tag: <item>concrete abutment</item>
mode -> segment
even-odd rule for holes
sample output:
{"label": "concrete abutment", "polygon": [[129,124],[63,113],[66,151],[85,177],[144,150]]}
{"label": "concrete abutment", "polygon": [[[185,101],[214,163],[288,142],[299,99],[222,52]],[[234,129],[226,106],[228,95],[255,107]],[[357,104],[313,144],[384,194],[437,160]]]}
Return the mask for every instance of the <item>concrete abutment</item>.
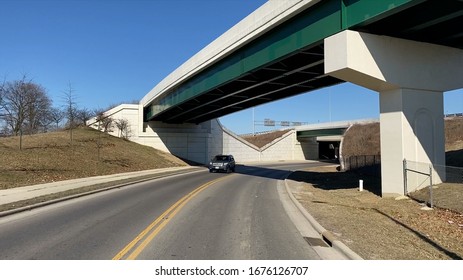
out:
{"label": "concrete abutment", "polygon": [[[397,196],[421,187],[423,183],[421,179],[414,175],[407,179],[408,187],[405,191],[403,164],[403,159],[435,165],[445,165],[445,145],[443,111],[443,92],[463,87],[463,50],[389,37],[350,31],[345,31],[325,39],[325,73],[349,82],[377,91],[380,97],[381,158],[382,162],[382,196]],[[444,175],[433,169],[433,182],[438,183],[444,179]]]}
{"label": "concrete abutment", "polygon": [[[286,160],[318,160],[318,144],[315,139],[300,142],[297,138],[297,133],[294,129],[263,147],[259,148],[222,126],[219,120],[215,119],[198,124],[169,124],[161,122],[143,122],[141,117],[142,107],[137,105],[123,104],[108,111],[105,115],[115,120],[126,119],[130,125],[130,136],[128,140],[172,154],[183,159],[202,164],[208,163],[213,156],[219,154],[233,154],[238,163]],[[98,128],[95,118],[87,122],[91,127]],[[119,137],[120,132],[115,129],[108,133]]]}

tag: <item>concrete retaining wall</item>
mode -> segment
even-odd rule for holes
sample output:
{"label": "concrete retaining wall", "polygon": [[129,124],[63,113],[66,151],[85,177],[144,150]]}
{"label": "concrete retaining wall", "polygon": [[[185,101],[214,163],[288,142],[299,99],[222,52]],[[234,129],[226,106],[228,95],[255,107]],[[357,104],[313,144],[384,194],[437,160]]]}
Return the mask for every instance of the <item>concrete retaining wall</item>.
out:
{"label": "concrete retaining wall", "polygon": [[[217,119],[205,122],[198,125],[194,124],[168,124],[160,122],[154,122],[142,123],[140,116],[141,110],[139,105],[133,105],[123,104],[106,112],[105,116],[113,118],[114,120],[125,119],[129,121],[131,134],[129,140],[161,150],[175,155],[181,158],[200,163],[207,163],[215,154],[232,154],[238,163],[265,161],[318,159],[318,145],[315,139],[312,141],[298,142],[295,129],[290,131],[281,137],[261,148],[253,145],[224,127],[220,123]],[[97,130],[98,124],[95,118],[86,123]],[[119,137],[120,133],[116,127],[109,134]]]}

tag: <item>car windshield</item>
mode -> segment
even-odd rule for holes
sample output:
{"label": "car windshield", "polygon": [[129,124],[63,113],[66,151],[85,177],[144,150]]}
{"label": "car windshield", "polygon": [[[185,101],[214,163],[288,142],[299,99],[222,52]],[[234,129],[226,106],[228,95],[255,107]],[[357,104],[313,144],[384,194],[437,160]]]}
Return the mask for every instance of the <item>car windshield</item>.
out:
{"label": "car windshield", "polygon": [[228,161],[228,156],[215,156],[214,160],[217,161]]}

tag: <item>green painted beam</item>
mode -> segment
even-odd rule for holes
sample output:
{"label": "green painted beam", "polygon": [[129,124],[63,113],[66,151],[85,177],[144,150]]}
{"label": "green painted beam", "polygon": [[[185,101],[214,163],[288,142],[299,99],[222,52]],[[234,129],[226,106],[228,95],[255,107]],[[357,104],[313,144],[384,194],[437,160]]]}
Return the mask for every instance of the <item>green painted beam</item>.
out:
{"label": "green painted beam", "polygon": [[320,44],[328,37],[356,25],[362,24],[387,15],[413,4],[421,2],[422,0],[326,0],[318,3],[279,26],[227,57],[223,59],[184,83],[171,92],[167,96],[148,105],[144,112],[145,120],[150,120],[156,115],[173,106],[178,105],[197,96],[238,78],[251,71],[263,67],[267,64],[303,49]]}
{"label": "green painted beam", "polygon": [[359,25],[365,25],[372,22],[386,17],[391,14],[396,13],[409,7],[420,3],[426,0],[343,0],[345,12],[343,13],[346,17],[345,21],[346,29]]}
{"label": "green painted beam", "polygon": [[178,88],[156,104],[150,105],[152,109],[147,111],[145,116],[148,120],[153,116],[170,107],[188,100],[202,93],[215,88],[231,80],[236,79],[250,71],[263,66],[271,62],[298,50],[320,42],[325,38],[334,34],[340,31],[340,11],[338,7],[338,0],[329,0],[327,1],[322,1],[323,5],[316,5],[311,9],[304,12],[268,33],[219,62],[212,67],[207,69]]}
{"label": "green painted beam", "polygon": [[297,138],[309,138],[323,136],[342,136],[347,128],[335,128],[333,129],[321,129],[302,131],[297,131]]}

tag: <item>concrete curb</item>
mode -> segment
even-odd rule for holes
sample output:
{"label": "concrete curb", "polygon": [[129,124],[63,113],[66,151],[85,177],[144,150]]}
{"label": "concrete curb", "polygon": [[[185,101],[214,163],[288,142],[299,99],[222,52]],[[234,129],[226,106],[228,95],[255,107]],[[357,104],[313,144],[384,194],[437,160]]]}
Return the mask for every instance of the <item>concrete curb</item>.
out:
{"label": "concrete curb", "polygon": [[284,179],[286,190],[290,198],[299,210],[309,222],[327,243],[336,250],[351,260],[363,260],[363,258],[357,254],[343,243],[331,232],[327,230],[316,221],[313,217],[299,202],[294,196],[289,187],[288,182],[287,184],[288,179]]}
{"label": "concrete curb", "polygon": [[[99,189],[66,196],[61,198],[46,201],[22,207],[5,211],[0,212],[0,217],[4,217],[18,213],[32,210],[38,208],[69,200],[86,196],[123,187],[134,184],[141,183],[152,180],[178,175],[197,172],[203,169],[191,168],[192,169],[172,171],[157,174],[149,178],[145,178],[137,180],[135,176],[133,181],[122,183],[107,187]],[[92,187],[92,185],[81,187],[80,188],[88,187]],[[106,183],[111,183],[110,181]]]}

